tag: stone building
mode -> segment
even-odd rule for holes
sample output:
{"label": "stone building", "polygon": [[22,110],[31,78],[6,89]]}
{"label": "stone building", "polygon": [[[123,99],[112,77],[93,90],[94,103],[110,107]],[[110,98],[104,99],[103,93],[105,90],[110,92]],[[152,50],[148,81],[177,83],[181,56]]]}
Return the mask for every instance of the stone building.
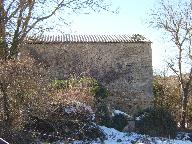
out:
{"label": "stone building", "polygon": [[54,36],[50,36],[38,38],[33,38],[27,39],[27,44],[25,45],[25,49],[38,60],[43,62],[51,70],[52,76],[56,79],[66,79],[70,74],[83,75],[88,75],[94,77],[110,90],[110,95],[108,99],[111,106],[112,107],[126,112],[133,113],[139,110],[150,106],[152,101],[152,59],[151,42],[143,37],[139,35],[130,36],[126,35],[64,35],[55,37]]}

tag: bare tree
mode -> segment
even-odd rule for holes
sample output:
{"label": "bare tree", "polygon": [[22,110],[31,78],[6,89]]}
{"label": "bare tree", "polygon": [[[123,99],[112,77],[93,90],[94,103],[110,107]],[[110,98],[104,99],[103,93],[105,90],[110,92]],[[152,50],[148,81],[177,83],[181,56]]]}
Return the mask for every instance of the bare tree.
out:
{"label": "bare tree", "polygon": [[[152,25],[159,29],[163,30],[170,39],[172,44],[175,49],[177,53],[177,54],[174,61],[173,59],[169,62],[168,63],[169,67],[177,76],[179,80],[180,87],[181,107],[181,121],[180,119],[181,128],[185,128],[186,119],[187,115],[187,107],[189,98],[189,94],[191,89],[192,83],[192,72],[191,55],[192,42],[191,36],[192,20],[192,1],[182,0],[176,0],[178,1],[170,0],[161,0],[158,6],[159,6],[158,9],[153,10],[152,13],[153,18],[152,21]],[[184,70],[185,72],[187,67],[189,69],[188,70],[187,74],[184,74]]]}
{"label": "bare tree", "polygon": [[17,55],[19,51],[18,47],[23,41],[26,36],[33,31],[46,30],[50,24],[45,24],[45,20],[52,18],[55,20],[54,25],[56,25],[58,21],[63,21],[64,25],[66,23],[65,18],[65,13],[69,11],[77,13],[83,10],[94,10],[92,11],[108,10],[110,4],[108,4],[103,0],[7,0],[0,0],[0,57],[2,58],[12,57]]}

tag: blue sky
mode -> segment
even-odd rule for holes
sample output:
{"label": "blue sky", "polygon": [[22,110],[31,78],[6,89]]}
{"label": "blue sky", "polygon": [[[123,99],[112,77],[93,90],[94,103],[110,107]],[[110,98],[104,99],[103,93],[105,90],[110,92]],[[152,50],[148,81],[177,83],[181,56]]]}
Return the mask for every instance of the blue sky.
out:
{"label": "blue sky", "polygon": [[72,26],[73,30],[77,33],[96,34],[106,34],[110,33],[115,34],[136,33],[147,33],[146,26],[144,26],[147,16],[147,12],[149,11],[155,1],[153,0],[112,0],[112,9],[116,7],[119,7],[119,13],[117,14],[113,14],[109,12],[103,11],[99,13],[92,13],[88,15],[82,15],[76,16],[73,20]]}
{"label": "blue sky", "polygon": [[163,67],[164,66],[165,52],[165,48],[163,48],[167,46],[163,45],[163,43],[162,36],[160,32],[152,28],[151,29],[147,23],[149,19],[149,14],[151,9],[158,4],[158,0],[112,0],[112,8],[119,7],[119,13],[117,14],[113,14],[109,12],[103,11],[99,13],[92,13],[85,15],[83,14],[74,16],[70,27],[73,34],[142,34],[153,42],[152,44],[153,56],[153,64],[154,70],[158,70],[158,69]]}
{"label": "blue sky", "polygon": [[166,46],[162,38],[162,34],[158,31],[150,27],[146,22],[150,20],[149,17],[150,10],[158,5],[158,0],[111,0],[112,5],[111,9],[115,9],[115,8],[119,7],[119,12],[118,14],[114,14],[110,12],[104,11],[99,12],[101,13],[92,12],[89,14],[79,14],[70,15],[69,19],[71,23],[69,27],[66,27],[66,33],[77,34],[139,34],[143,35],[152,41],[153,61],[153,67],[155,71],[159,69],[162,69],[164,65],[164,60],[166,56],[165,53],[165,48]]}

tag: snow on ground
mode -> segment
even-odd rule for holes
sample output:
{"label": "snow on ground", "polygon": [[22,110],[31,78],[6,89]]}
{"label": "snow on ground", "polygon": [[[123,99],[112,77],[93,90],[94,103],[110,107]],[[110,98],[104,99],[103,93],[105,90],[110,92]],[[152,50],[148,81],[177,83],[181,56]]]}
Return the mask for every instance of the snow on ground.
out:
{"label": "snow on ground", "polygon": [[92,144],[102,144],[100,143],[107,144],[192,144],[192,142],[191,141],[183,140],[177,140],[162,138],[155,137],[151,137],[144,135],[142,135],[134,133],[126,133],[120,132],[112,128],[108,128],[104,126],[100,126],[100,128],[104,131],[105,135],[106,133],[107,139],[103,141],[105,142],[97,141],[85,142],[79,141],[75,141],[73,144]]}
{"label": "snow on ground", "polygon": [[174,140],[162,138],[155,137],[151,137],[134,133],[126,133],[120,132],[112,128],[107,128],[103,126],[101,126],[101,128],[107,135],[108,139],[103,142],[106,144],[118,144],[116,143],[123,144],[154,144],[192,144],[192,142],[190,141]]}

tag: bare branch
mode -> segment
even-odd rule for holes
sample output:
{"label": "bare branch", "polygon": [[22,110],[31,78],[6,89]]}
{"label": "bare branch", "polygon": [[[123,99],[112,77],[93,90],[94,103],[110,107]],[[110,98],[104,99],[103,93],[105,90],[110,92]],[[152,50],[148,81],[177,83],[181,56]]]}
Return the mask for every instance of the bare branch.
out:
{"label": "bare branch", "polygon": [[[192,14],[191,16],[192,10],[192,1],[188,2],[189,1],[181,1],[177,3],[171,3],[168,1],[162,0],[160,4],[160,8],[155,10],[153,14],[154,21],[156,21],[152,23],[157,27],[160,28],[165,31],[170,38],[173,43],[173,46],[177,48],[176,50],[178,55],[178,57],[176,60],[177,65],[173,65],[170,63],[168,63],[169,68],[171,69],[178,78],[180,83],[180,96],[182,99],[182,104],[181,121],[183,129],[185,127],[186,111],[189,94],[189,90],[192,85],[191,83],[192,79],[192,66],[190,65],[189,64],[190,72],[186,75],[188,76],[187,78],[185,74],[182,73],[184,69],[185,66],[183,62],[184,60],[191,61],[192,59],[191,55],[190,55],[191,51],[191,36],[190,32],[192,27]],[[186,58],[186,54],[190,56]],[[188,54],[185,53],[188,52]]]}
{"label": "bare branch", "polygon": [[66,12],[66,10],[69,10],[69,12],[77,12],[84,9],[102,10],[106,10],[107,12],[109,5],[105,4],[104,0],[93,0],[95,1],[89,0],[55,0],[11,0],[7,1],[3,0],[0,0],[0,10],[1,14],[0,19],[2,23],[0,29],[5,30],[4,34],[5,33],[3,37],[6,41],[6,45],[8,45],[7,49],[9,49],[11,56],[12,50],[16,49],[14,50],[16,51],[12,53],[14,54],[18,53],[18,49],[17,51],[19,45],[29,33],[36,33],[36,31],[40,32],[40,31],[51,28],[51,24],[44,27],[41,27],[44,21],[54,16],[56,20],[55,20],[57,24],[61,21],[63,21],[62,25],[66,24],[64,12]]}

